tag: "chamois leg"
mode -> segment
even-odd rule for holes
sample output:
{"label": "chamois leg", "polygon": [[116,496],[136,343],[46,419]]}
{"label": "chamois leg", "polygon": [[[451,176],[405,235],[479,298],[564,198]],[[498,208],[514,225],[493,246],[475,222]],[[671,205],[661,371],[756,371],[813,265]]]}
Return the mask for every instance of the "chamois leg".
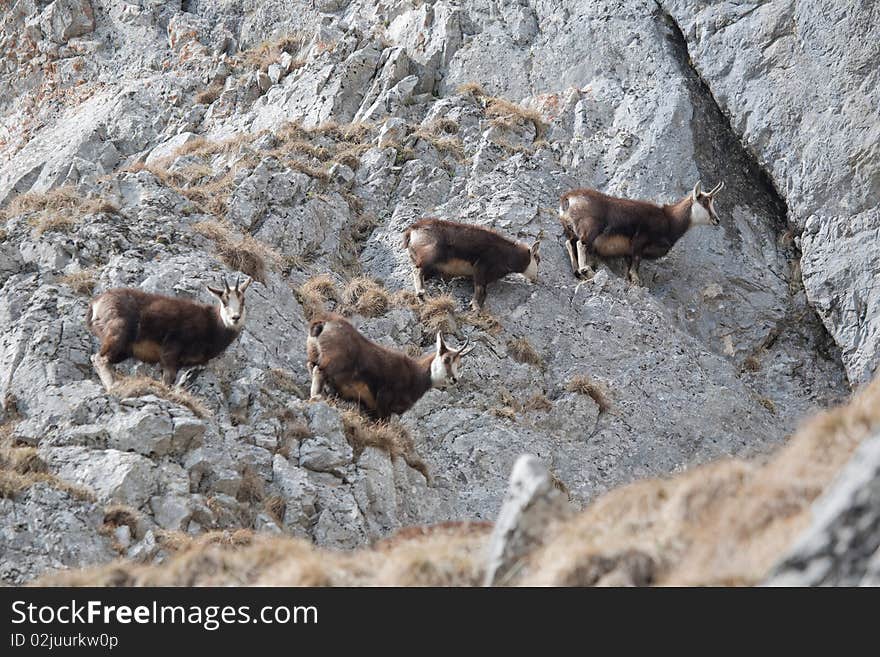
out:
{"label": "chamois leg", "polygon": [[632,284],[638,286],[642,286],[638,272],[641,258],[637,255],[634,255],[627,258],[628,267],[627,268],[627,280]]}
{"label": "chamois leg", "polygon": [[474,295],[470,304],[471,309],[475,311],[481,311],[484,305],[487,293],[487,284],[484,276],[475,274],[473,278],[474,288]]}
{"label": "chamois leg", "polygon": [[163,372],[163,382],[170,387],[174,385],[176,381],[178,372],[178,354],[175,352],[163,350],[160,356],[160,362]]}
{"label": "chamois leg", "polygon": [[107,391],[109,392],[113,386],[114,381],[113,376],[113,371],[106,356],[99,354],[95,354],[91,356],[91,361],[102,383]]}
{"label": "chamois leg", "polygon": [[413,266],[412,272],[414,285],[417,297],[421,300],[424,299],[425,294],[424,283],[424,276],[420,267]]}
{"label": "chamois leg", "polygon": [[324,384],[324,378],[321,369],[317,366],[313,366],[311,370],[312,377],[310,393],[310,400],[316,400],[320,399]]}
{"label": "chamois leg", "polygon": [[577,253],[579,266],[577,272],[578,275],[588,280],[592,278],[595,274],[592,259],[588,251],[587,244],[580,240],[577,240]]}
{"label": "chamois leg", "polygon": [[578,241],[576,240],[570,240],[566,239],[565,244],[566,250],[571,264],[573,273],[578,277],[579,269],[578,262],[574,244]]}

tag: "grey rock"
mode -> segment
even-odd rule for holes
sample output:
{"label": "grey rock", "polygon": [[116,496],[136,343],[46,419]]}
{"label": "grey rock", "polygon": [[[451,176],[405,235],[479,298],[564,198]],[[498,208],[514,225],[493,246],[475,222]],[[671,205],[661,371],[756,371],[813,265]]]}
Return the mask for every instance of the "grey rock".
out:
{"label": "grey rock", "polygon": [[43,34],[57,43],[66,43],[72,38],[87,34],[95,30],[95,21],[94,12],[90,0],[54,0],[45,8],[40,16],[40,27]]}
{"label": "grey rock", "polygon": [[878,584],[880,544],[880,434],[863,442],[826,492],[813,504],[811,525],[797,540],[771,572],[765,584],[771,586],[874,586]]}
{"label": "grey rock", "polygon": [[190,132],[183,132],[178,134],[152,149],[146,159],[146,164],[150,165],[165,159],[173,155],[177,150],[190,143],[199,139],[200,137],[194,133]]}
{"label": "grey rock", "polygon": [[53,570],[104,563],[113,559],[115,554],[108,539],[97,532],[102,522],[103,513],[98,505],[76,499],[46,483],[37,483],[14,498],[0,498],[0,543],[3,547],[0,563],[0,581],[7,585],[20,585],[40,575]]}
{"label": "grey rock", "polygon": [[506,578],[514,572],[520,560],[532,550],[541,545],[549,525],[569,512],[566,499],[554,485],[549,473],[537,457],[527,454],[517,459],[510,476],[510,484],[496,522],[488,545],[486,573],[484,582],[486,586],[503,584]]}
{"label": "grey rock", "polygon": [[44,457],[50,467],[61,479],[87,488],[93,491],[101,502],[117,502],[138,508],[145,504],[155,488],[154,465],[148,458],[137,454],[110,449],[104,450],[90,450],[80,447],[58,447],[45,450]]}

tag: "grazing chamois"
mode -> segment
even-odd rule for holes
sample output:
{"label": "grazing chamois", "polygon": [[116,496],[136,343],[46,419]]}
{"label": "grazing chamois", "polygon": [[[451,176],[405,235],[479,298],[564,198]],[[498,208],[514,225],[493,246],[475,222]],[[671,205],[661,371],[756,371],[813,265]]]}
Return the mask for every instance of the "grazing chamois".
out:
{"label": "grazing chamois", "polygon": [[370,341],[341,316],[329,315],[311,322],[307,342],[308,367],[311,375],[311,399],[319,399],[326,386],[343,399],[354,401],[376,419],[386,419],[392,414],[401,414],[408,410],[432,387],[443,387],[448,382],[457,382],[461,358],[469,352],[469,340],[457,350],[449,348],[445,343],[441,333],[437,332],[436,349],[418,359]]}
{"label": "grazing chamois", "polygon": [[105,388],[109,391],[113,384],[113,372],[110,366],[131,358],[147,363],[160,363],[163,370],[163,382],[168,385],[174,385],[180,367],[202,365],[220,354],[240,335],[245,319],[245,292],[252,281],[249,277],[242,285],[238,280],[232,289],[224,279],[224,290],[208,286],[208,290],[219,299],[219,305],[204,304],[181,298],[145,292],[135,288],[116,288],[105,291],[91,300],[86,321],[88,328],[101,342],[99,353],[92,355],[92,362]]}
{"label": "grazing chamois", "polygon": [[474,285],[474,294],[471,305],[474,310],[482,309],[486,296],[486,289],[489,284],[511,273],[520,273],[532,283],[536,282],[540,257],[539,251],[540,241],[536,241],[531,247],[511,240],[491,229],[433,218],[425,218],[414,223],[404,231],[403,247],[407,249],[413,266],[413,276],[416,293],[420,299],[424,297],[424,279],[436,276],[446,279],[456,277],[472,277]]}
{"label": "grazing chamois", "polygon": [[594,275],[595,256],[607,257],[624,256],[627,261],[627,278],[631,283],[640,284],[638,269],[642,259],[656,259],[664,256],[689,228],[696,225],[718,225],[719,219],[714,208],[714,197],[724,186],[723,181],[709,192],[702,192],[699,180],[690,194],[676,203],[659,206],[652,203],[612,197],[592,189],[577,189],[567,192],[560,199],[559,216],[566,238],[566,247],[575,276],[589,278]]}

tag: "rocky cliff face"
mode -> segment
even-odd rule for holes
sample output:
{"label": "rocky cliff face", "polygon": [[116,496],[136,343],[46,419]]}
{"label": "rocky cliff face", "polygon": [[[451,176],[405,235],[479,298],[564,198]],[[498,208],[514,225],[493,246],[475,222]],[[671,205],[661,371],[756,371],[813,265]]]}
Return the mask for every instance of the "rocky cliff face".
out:
{"label": "rocky cliff face", "polygon": [[[769,2],[753,7],[642,0],[558,2],[121,2],[114,0],[6,1],[0,39],[6,58],[0,64],[0,203],[4,218],[0,256],[0,395],[4,400],[3,540],[18,547],[0,560],[2,579],[21,583],[50,568],[106,561],[119,552],[142,562],[160,559],[177,533],[241,527],[299,536],[333,548],[359,546],[410,524],[496,517],[514,460],[524,451],[538,455],[580,506],[613,486],[729,455],[754,455],[780,443],[805,413],[841,398],[876,367],[876,180],[876,39],[854,37],[873,25],[871,3],[842,10],[825,2]],[[224,355],[186,379],[191,399],[136,379],[106,395],[88,361],[95,345],[83,322],[90,294],[121,284],[208,300],[205,285],[244,273],[254,276],[244,333]],[[366,334],[388,345],[427,350],[438,327],[477,344],[457,387],[429,392],[398,424],[374,428],[326,403],[308,403],[304,345],[308,318],[318,302],[351,315]],[[570,274],[556,217],[558,194],[574,186],[591,186],[616,194],[667,202],[685,195],[697,180],[727,182],[717,204],[722,226],[692,230],[665,259],[643,266],[644,287],[627,287],[615,263],[584,284]],[[404,293],[412,283],[399,232],[426,213],[491,226],[524,240],[543,238],[540,278],[535,286],[514,275],[490,288],[487,315],[464,312],[471,290],[467,281],[428,286],[435,303],[420,308]],[[126,364],[119,373],[157,377],[153,368]]]}

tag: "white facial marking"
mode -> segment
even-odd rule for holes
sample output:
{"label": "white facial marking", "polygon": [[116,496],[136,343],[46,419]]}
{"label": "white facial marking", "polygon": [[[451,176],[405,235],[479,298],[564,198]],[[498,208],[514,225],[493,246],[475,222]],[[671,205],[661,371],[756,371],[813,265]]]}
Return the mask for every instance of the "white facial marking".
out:
{"label": "white facial marking", "polygon": [[441,356],[435,356],[431,363],[431,382],[433,387],[440,387],[444,385],[446,381],[446,371]]}
{"label": "white facial marking", "polygon": [[691,225],[711,225],[712,221],[709,212],[698,202],[693,202],[691,209]]}
{"label": "white facial marking", "polygon": [[538,270],[538,264],[533,256],[530,259],[529,265],[523,273],[523,276],[528,280],[533,283],[537,282]]}
{"label": "white facial marking", "polygon": [[238,296],[234,294],[230,294],[228,299],[224,304],[221,300],[220,314],[223,322],[226,327],[232,329],[237,329],[243,324],[245,317],[245,310]]}

